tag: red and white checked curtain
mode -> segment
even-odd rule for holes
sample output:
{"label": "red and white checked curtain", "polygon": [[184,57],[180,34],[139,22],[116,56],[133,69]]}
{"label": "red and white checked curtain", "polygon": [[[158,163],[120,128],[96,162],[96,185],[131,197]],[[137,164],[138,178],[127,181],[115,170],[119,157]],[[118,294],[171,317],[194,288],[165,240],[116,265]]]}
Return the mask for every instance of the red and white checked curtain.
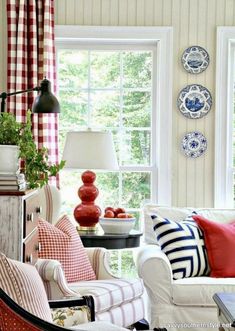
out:
{"label": "red and white checked curtain", "polygon": [[[35,87],[40,85],[41,80],[45,77],[51,81],[53,94],[56,90],[56,72],[55,57],[54,34],[54,0],[7,0],[8,47],[8,60],[7,71],[8,83],[7,81],[8,92],[19,91]],[[39,149],[43,147],[48,148],[49,161],[53,163],[58,163],[58,114],[32,114],[33,128],[33,133],[36,145]],[[12,96],[7,98],[7,111],[14,113],[19,122],[25,122],[27,109],[32,109],[33,100],[37,95],[36,91]]]}

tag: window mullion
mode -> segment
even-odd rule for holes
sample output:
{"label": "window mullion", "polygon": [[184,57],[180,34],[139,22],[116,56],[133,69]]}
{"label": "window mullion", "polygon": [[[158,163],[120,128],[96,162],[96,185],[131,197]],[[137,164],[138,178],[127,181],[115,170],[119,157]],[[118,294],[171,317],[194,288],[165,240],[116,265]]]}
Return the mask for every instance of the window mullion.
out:
{"label": "window mullion", "polygon": [[[122,162],[122,150],[121,146],[123,146],[123,52],[120,52],[120,105],[119,124],[119,163],[121,166]],[[119,171],[119,205],[123,204],[122,203],[123,189],[123,178],[122,173],[123,172]]]}
{"label": "window mullion", "polygon": [[152,52],[153,59],[152,74],[152,95],[151,104],[152,108],[151,117],[151,161],[150,163],[153,169],[152,173],[151,174],[151,200],[155,203],[157,203],[158,199],[157,195],[158,197],[157,187],[156,183],[158,183],[158,178],[157,159],[158,161],[157,152],[157,147],[158,143],[157,143],[160,139],[159,133],[157,129],[157,120],[159,120],[159,118],[157,114],[157,108],[158,110],[157,103],[157,90],[158,86],[157,85],[157,54],[156,50]]}
{"label": "window mullion", "polygon": [[91,128],[91,119],[92,115],[91,102],[91,52],[89,49],[88,54],[88,88],[87,93],[88,91],[88,97],[87,95],[88,99],[87,99],[88,101],[88,115],[87,113],[88,119],[88,128]]}

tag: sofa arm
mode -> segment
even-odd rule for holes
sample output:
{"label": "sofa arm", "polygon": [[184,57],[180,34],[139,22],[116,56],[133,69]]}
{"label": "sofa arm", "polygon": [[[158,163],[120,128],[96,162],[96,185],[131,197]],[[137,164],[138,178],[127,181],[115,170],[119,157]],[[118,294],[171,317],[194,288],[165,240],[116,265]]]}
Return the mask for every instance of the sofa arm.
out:
{"label": "sofa arm", "polygon": [[171,302],[171,289],[173,281],[173,276],[171,266],[169,261],[167,257],[161,250],[159,246],[155,245],[146,245],[139,250],[136,261],[139,277],[142,278],[152,304],[156,304],[158,302],[167,303]]}
{"label": "sofa arm", "polygon": [[67,284],[62,267],[60,262],[56,260],[42,259],[38,259],[35,265],[43,281],[47,294],[49,300],[52,299],[60,299],[66,297],[81,297],[81,295],[77,292],[70,290]]}
{"label": "sofa arm", "polygon": [[117,279],[120,278],[112,274],[112,273],[109,266],[109,260],[110,256],[109,255],[109,251],[104,248],[100,248],[96,247],[98,248],[85,248],[89,258],[90,262],[98,280],[107,279],[113,279],[113,278]]}

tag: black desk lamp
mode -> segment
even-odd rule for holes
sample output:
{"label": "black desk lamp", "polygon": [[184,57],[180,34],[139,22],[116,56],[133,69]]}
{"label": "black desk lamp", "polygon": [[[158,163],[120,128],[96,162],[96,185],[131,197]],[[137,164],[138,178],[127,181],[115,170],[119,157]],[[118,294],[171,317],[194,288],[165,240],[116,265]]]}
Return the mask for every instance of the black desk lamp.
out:
{"label": "black desk lamp", "polygon": [[2,98],[1,105],[1,112],[2,114],[5,110],[6,99],[8,96],[15,95],[25,93],[32,91],[38,91],[42,92],[35,98],[32,108],[32,112],[35,113],[58,113],[60,112],[60,108],[59,103],[57,99],[51,92],[51,85],[50,81],[45,78],[41,81],[40,87],[35,87],[33,88],[20,91],[8,93],[4,92],[0,94],[0,98]]}

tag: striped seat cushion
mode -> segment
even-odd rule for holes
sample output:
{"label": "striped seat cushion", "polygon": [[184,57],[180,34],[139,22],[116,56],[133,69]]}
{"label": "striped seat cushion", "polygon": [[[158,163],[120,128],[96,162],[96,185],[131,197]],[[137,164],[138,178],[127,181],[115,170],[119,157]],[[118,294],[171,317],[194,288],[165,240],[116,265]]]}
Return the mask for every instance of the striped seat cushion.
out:
{"label": "striped seat cushion", "polygon": [[41,248],[39,252],[39,258],[48,259],[58,260],[61,264],[63,268],[67,282],[74,282],[82,280],[92,280],[96,279],[96,277],[89,260],[84,247],[79,236],[75,227],[66,215],[63,215],[55,225],[53,225],[42,219],[39,219],[38,229],[39,231],[39,241],[41,245]]}
{"label": "striped seat cushion", "polygon": [[[130,302],[124,303],[118,307],[114,307],[107,311],[96,313],[96,320],[99,321],[108,321],[120,327],[122,326],[126,327],[131,325],[143,319],[145,315],[145,311],[144,302],[143,296],[138,298]],[[106,330],[109,331],[109,329]]]}
{"label": "striped seat cushion", "polygon": [[137,298],[141,297],[144,291],[143,284],[141,279],[135,278],[137,279],[111,279],[91,281],[87,282],[71,283],[69,285],[70,289],[80,293],[82,295],[92,295],[94,299],[95,303],[95,311],[99,313],[121,305],[122,304],[130,302]]}
{"label": "striped seat cushion", "polygon": [[192,218],[190,215],[185,221],[177,222],[156,215],[152,215],[153,224],[153,228],[156,235],[156,239],[162,250],[167,256],[171,265],[174,279],[179,279],[187,277],[192,277],[208,275],[209,269],[208,259],[206,250],[203,233]]}
{"label": "striped seat cushion", "polygon": [[7,258],[4,254],[0,253],[0,286],[6,294],[7,294],[19,305],[26,310],[38,317],[42,319],[47,321],[52,322],[52,319],[50,309],[47,298],[43,283],[35,267],[31,265],[23,263]]}

